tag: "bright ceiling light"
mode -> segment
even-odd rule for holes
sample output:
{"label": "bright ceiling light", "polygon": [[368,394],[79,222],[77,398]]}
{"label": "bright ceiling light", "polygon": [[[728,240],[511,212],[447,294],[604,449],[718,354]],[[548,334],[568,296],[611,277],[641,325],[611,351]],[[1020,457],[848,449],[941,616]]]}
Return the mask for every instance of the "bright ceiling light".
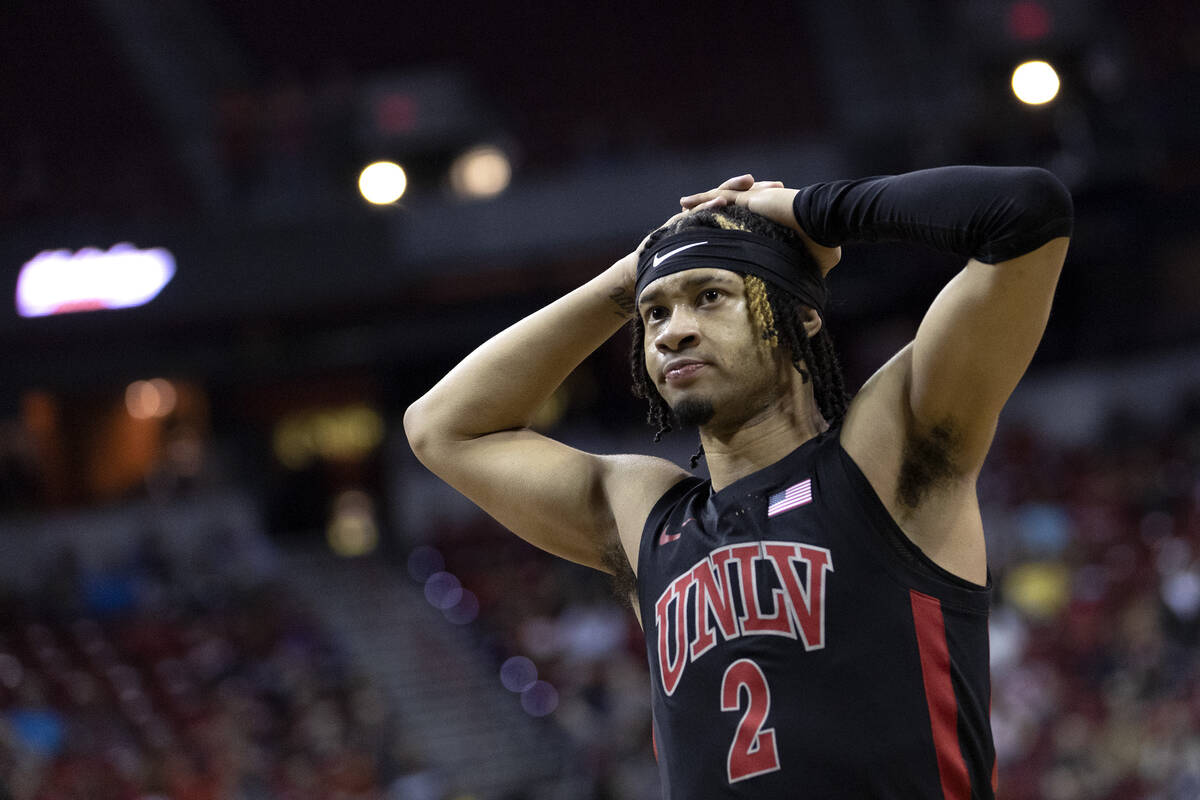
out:
{"label": "bright ceiling light", "polygon": [[118,243],[106,251],[87,246],[74,253],[65,249],[42,252],[22,266],[17,282],[16,306],[20,316],[31,317],[104,309],[117,309],[141,306],[153,300],[172,279],[176,269],[174,256],[164,248],[139,249],[128,243]]}
{"label": "bright ceiling light", "polygon": [[1031,105],[1041,105],[1049,102],[1057,96],[1060,88],[1060,79],[1054,68],[1046,61],[1029,61],[1019,65],[1013,72],[1011,81],[1013,92],[1021,102]]}
{"label": "bright ceiling light", "polygon": [[509,185],[512,173],[511,163],[502,149],[491,145],[481,145],[465,152],[456,159],[450,170],[450,182],[455,192],[462,197],[479,199],[493,197],[503,192]]}
{"label": "bright ceiling light", "polygon": [[394,162],[386,161],[377,161],[365,167],[360,174],[358,182],[359,192],[368,202],[378,205],[385,205],[393,203],[403,195],[407,187],[407,177],[402,167]]}

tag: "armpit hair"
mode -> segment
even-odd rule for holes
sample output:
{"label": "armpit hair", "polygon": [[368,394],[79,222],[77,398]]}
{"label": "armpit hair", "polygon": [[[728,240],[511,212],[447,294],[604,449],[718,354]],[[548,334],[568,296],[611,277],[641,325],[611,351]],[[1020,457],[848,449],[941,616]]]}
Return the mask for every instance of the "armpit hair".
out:
{"label": "armpit hair", "polygon": [[961,444],[962,434],[950,423],[940,423],[922,434],[911,435],[905,444],[896,492],[899,505],[909,509],[917,509],[930,491],[948,482],[960,473],[953,457]]}
{"label": "armpit hair", "polygon": [[606,548],[602,554],[601,563],[610,576],[610,587],[616,598],[624,604],[631,604],[636,591],[636,577],[629,562],[628,558],[619,540],[614,539]]}

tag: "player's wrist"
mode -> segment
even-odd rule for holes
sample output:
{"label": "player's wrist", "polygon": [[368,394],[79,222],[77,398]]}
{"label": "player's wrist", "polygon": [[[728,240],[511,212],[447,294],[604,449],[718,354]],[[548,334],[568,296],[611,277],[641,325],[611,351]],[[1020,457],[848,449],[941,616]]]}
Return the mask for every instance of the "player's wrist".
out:
{"label": "player's wrist", "polygon": [[599,289],[611,311],[624,318],[631,318],[636,311],[635,294],[635,281],[638,252],[634,251],[621,258],[598,276],[596,280]]}
{"label": "player's wrist", "polygon": [[794,229],[803,232],[793,211],[794,199],[799,190],[780,187],[781,188],[769,188],[746,192],[740,195],[738,204],[746,206],[749,210],[780,224]]}

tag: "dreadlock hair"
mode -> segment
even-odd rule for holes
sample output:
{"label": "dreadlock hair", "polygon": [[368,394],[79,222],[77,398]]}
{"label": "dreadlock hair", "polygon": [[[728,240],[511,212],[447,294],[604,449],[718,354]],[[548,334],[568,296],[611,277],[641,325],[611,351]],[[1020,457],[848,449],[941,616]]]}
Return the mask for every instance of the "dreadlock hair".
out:
{"label": "dreadlock hair", "polygon": [[[812,379],[814,395],[820,413],[831,425],[841,422],[849,401],[842,373],[827,326],[823,325],[813,337],[808,336],[802,322],[806,306],[791,294],[753,275],[743,275],[746,297],[751,321],[765,348],[786,347],[793,364],[805,383]],[[701,211],[681,218],[671,225],[658,229],[647,238],[646,247],[650,247],[662,238],[690,227],[709,227],[750,232],[769,237],[789,245],[797,251],[802,268],[818,270],[799,235],[793,230],[742,207],[729,206],[718,209]],[[646,369],[644,351],[645,329],[640,317],[635,314],[630,358],[634,395],[648,401],[647,421],[656,428],[655,443],[674,428],[675,415],[657,390]],[[703,454],[703,447],[690,459],[693,469]]]}

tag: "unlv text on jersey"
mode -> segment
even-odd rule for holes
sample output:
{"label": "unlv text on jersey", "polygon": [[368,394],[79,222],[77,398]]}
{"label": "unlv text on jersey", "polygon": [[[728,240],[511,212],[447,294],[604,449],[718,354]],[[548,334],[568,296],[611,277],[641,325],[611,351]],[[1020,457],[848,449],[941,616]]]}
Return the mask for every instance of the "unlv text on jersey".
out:
{"label": "unlv text on jersey", "polygon": [[[678,685],[687,665],[715,647],[717,631],[725,641],[748,635],[775,635],[801,640],[808,651],[825,647],[825,573],[833,571],[831,552],[825,548],[787,541],[765,541],[721,546],[671,582],[658,599],[654,610],[663,689],[669,697]],[[779,588],[772,588],[764,604],[759,585],[760,564],[769,564]],[[693,634],[688,642],[689,626]]]}

